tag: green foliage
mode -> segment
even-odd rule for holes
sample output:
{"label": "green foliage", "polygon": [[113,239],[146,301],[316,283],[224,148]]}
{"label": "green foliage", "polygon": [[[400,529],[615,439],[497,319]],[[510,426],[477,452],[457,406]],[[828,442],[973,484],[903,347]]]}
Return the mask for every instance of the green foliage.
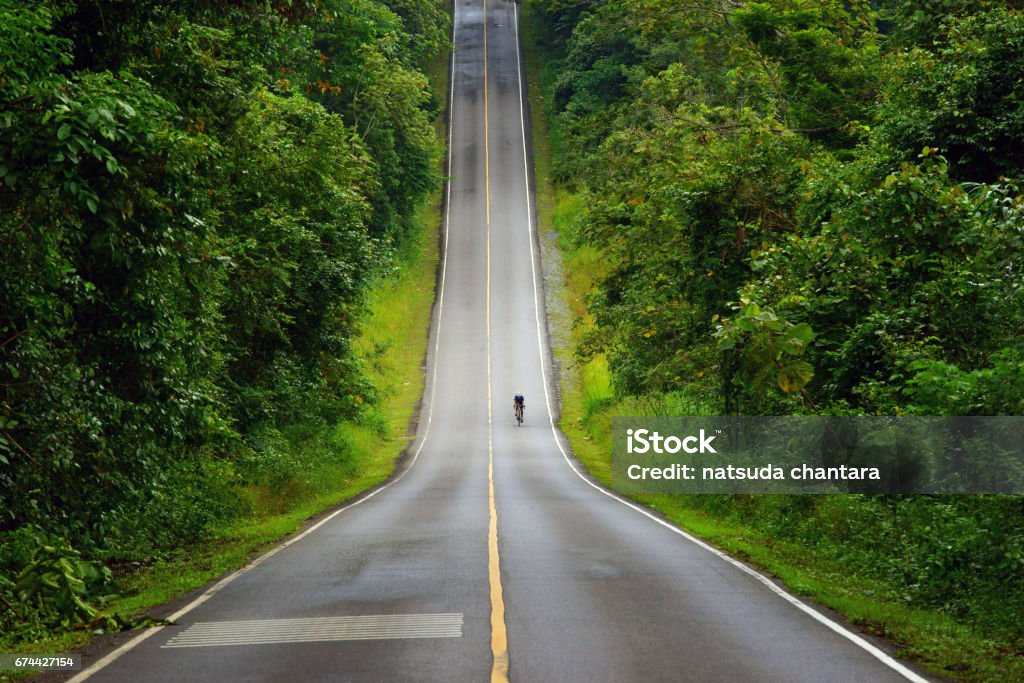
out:
{"label": "green foliage", "polygon": [[[385,2],[357,0],[349,11],[333,14],[315,29],[314,44],[320,52],[314,80],[305,88],[330,111],[341,114],[365,145],[377,168],[378,183],[366,193],[374,209],[368,223],[372,235],[400,246],[409,239],[415,208],[437,183],[436,164],[440,151],[431,123],[437,107],[423,75],[417,69],[418,60],[428,59],[446,42],[444,34],[447,18],[435,0],[396,0]],[[403,24],[415,26],[416,34],[400,31]]]}
{"label": "green foliage", "polygon": [[946,32],[950,27],[966,17],[992,10],[1003,8],[1021,9],[1021,3],[1017,0],[884,0],[878,4],[885,8],[886,26],[892,40],[902,46],[917,46],[930,47],[942,43],[946,38]]}
{"label": "green foliage", "polygon": [[807,323],[793,324],[779,318],[771,308],[762,309],[757,303],[742,302],[735,307],[736,313],[717,327],[715,335],[718,340],[718,349],[724,352],[732,351],[740,344],[743,349],[741,371],[733,380],[737,383],[761,389],[775,384],[782,392],[789,394],[801,392],[814,376],[814,368],[800,358],[816,335]]}
{"label": "green foliage", "polygon": [[774,62],[767,70],[778,82],[775,95],[779,98],[780,113],[787,127],[834,147],[845,147],[856,141],[860,122],[869,118],[869,106],[875,91],[879,62],[876,34],[873,30],[873,15],[866,3],[793,2],[789,3],[750,3],[734,12],[733,19],[756,49],[761,58]]}
{"label": "green foliage", "polygon": [[[57,565],[72,569],[11,598],[15,606],[28,602],[40,623],[69,625],[88,618],[88,591],[73,579],[96,559],[149,559],[205,536],[212,527],[246,512],[245,485],[306,476],[301,453],[316,436],[296,433],[359,420],[378,394],[351,342],[358,335],[369,287],[392,270],[395,254],[417,240],[414,212],[437,182],[439,142],[431,124],[437,101],[421,71],[445,43],[448,15],[436,0],[298,0],[258,3],[151,3],[0,0],[0,540],[10,538],[0,562],[28,528],[75,542],[24,560],[32,575],[49,576]],[[350,451],[333,443],[339,472]]]}
{"label": "green foliage", "polygon": [[999,8],[949,25],[941,43],[928,50],[920,49],[904,54],[893,60],[892,85],[881,104],[879,139],[895,157],[909,160],[908,152],[914,153],[926,146],[938,149],[949,160],[953,177],[961,181],[996,183],[1003,177],[1018,177],[1024,161],[1024,112],[1021,106],[1020,74],[1024,67],[1024,24],[1020,12]]}
{"label": "green foliage", "polygon": [[[3,90],[5,102],[24,101],[40,90],[44,90],[60,79],[56,72],[71,63],[70,41],[49,32],[58,13],[57,8],[42,5],[34,6],[12,0],[1,0],[0,13],[4,20],[0,22],[0,44],[5,48],[0,54],[0,86]],[[8,127],[13,117],[5,112],[4,127]]]}
{"label": "green foliage", "polygon": [[264,423],[280,425],[295,421],[297,415],[316,416],[329,421],[358,413],[357,397],[373,393],[362,379],[349,347],[372,265],[373,248],[364,225],[369,211],[366,199],[351,189],[372,187],[375,181],[369,157],[339,116],[329,114],[320,105],[299,97],[281,98],[266,92],[258,94],[252,110],[238,120],[232,136],[248,143],[225,152],[224,168],[245,169],[245,174],[215,193],[217,206],[226,223],[223,233],[227,238],[228,290],[222,309],[230,359],[227,369],[229,402],[234,406],[235,426],[247,432]]}
{"label": "green foliage", "polygon": [[[826,220],[815,210],[809,210],[804,219],[814,221],[806,232],[755,253],[752,264],[758,276],[744,288],[744,297],[775,304],[780,315],[809,323],[819,337],[810,361],[819,368],[819,382],[813,391],[818,402],[848,402],[880,414],[907,411],[901,400],[901,384],[915,374],[914,364],[931,358],[972,370],[986,367],[990,356],[1013,342],[1023,313],[1018,304],[1022,281],[1017,264],[1020,258],[1019,203],[1013,186],[967,189],[950,180],[945,161],[929,150],[916,164],[907,163],[884,177],[862,166],[828,170],[810,186],[825,196],[812,199],[807,206],[830,203]],[[931,408],[939,414],[963,412],[942,401]],[[988,403],[995,414],[1011,409]],[[919,401],[914,410],[927,412]]]}
{"label": "green foliage", "polygon": [[[586,438],[602,441],[611,415],[635,413],[664,396],[702,396],[702,409],[722,405],[729,414],[866,414],[1012,415],[1024,412],[1020,331],[1024,321],[1024,232],[1019,181],[1024,130],[1019,97],[1024,18],[1017,3],[949,0],[922,2],[810,2],[794,0],[737,3],[597,0],[585,3],[534,3],[535,27],[548,63],[542,75],[557,178],[583,199],[560,244],[601,261],[581,316],[577,356],[589,371],[606,359],[615,396],[580,397]],[[773,497],[734,496],[697,498],[686,504],[753,525],[838,563],[851,575],[869,574],[909,605],[942,610],[1020,651],[1023,515],[1019,498]]]}
{"label": "green foliage", "polygon": [[1024,355],[1020,348],[1005,348],[991,355],[988,367],[966,371],[950,363],[933,359],[915,361],[907,368],[914,373],[909,378],[904,391],[907,396],[908,412],[927,414],[971,415],[1024,415],[1024,388],[1021,384],[1024,373]]}
{"label": "green foliage", "polygon": [[86,601],[98,597],[112,579],[108,568],[82,559],[81,553],[71,547],[65,539],[48,535],[37,527],[25,526],[4,539],[0,559],[0,624],[8,635],[18,631],[37,636],[50,630],[92,624],[101,614]]}
{"label": "green foliage", "polygon": [[[921,388],[910,407],[905,389],[923,361],[947,363],[964,373],[986,372],[993,354],[1017,346],[1014,332],[1021,322],[1021,239],[1017,185],[1001,177],[1018,172],[1022,142],[1015,82],[1021,14],[1004,9],[958,5],[943,16],[949,42],[934,51],[888,49],[869,3],[752,2],[725,9],[707,2],[702,13],[652,0],[547,9],[546,36],[569,35],[548,84],[561,177],[582,184],[588,209],[575,231],[578,241],[600,251],[609,266],[587,306],[595,321],[579,351],[583,359],[606,353],[619,395],[669,391],[689,383],[706,384],[704,370],[715,354],[715,322],[746,336],[728,337],[734,348],[719,359],[725,402],[731,411],[796,410],[763,392],[768,385],[828,410],[882,412],[926,411]],[[792,325],[807,324],[816,336],[813,346],[780,375],[774,341],[734,324],[732,301],[758,302]],[[1020,397],[997,391],[1004,405],[978,398],[995,413],[1010,410]],[[882,9],[887,22],[905,15],[903,7]],[[957,411],[937,398],[933,410]]]}

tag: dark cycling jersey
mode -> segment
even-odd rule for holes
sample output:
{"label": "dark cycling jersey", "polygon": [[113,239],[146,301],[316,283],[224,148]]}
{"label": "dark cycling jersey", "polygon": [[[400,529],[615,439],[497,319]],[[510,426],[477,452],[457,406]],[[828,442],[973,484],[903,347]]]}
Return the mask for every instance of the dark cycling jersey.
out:
{"label": "dark cycling jersey", "polygon": [[524,397],[520,394],[516,394],[514,397],[514,403],[518,405],[524,405],[525,401]]}

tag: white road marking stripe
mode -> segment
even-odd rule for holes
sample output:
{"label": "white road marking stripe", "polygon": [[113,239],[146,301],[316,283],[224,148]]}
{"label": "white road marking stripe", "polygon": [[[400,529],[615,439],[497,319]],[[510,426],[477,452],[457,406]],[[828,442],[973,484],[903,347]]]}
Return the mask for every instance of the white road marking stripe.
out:
{"label": "white road marking stripe", "polygon": [[214,631],[220,628],[231,629],[261,629],[267,624],[286,624],[295,628],[314,629],[324,626],[334,627],[349,624],[372,624],[376,626],[408,626],[412,624],[435,624],[451,622],[461,615],[457,613],[450,614],[426,614],[422,616],[402,614],[390,615],[380,618],[372,616],[327,616],[313,620],[303,620],[303,618],[267,618],[246,622],[202,622],[190,626],[189,629],[208,629]]}
{"label": "white road marking stripe", "polygon": [[331,642],[351,640],[462,638],[463,613],[443,613],[423,615],[377,615],[208,622],[194,624],[165,643],[161,648],[175,648],[308,642]]}
{"label": "white road marking stripe", "polygon": [[376,640],[420,640],[444,638],[449,639],[462,637],[461,632],[452,633],[446,632],[437,632],[433,633],[404,633],[382,634],[369,633],[365,634],[355,633],[346,634],[286,635],[254,638],[218,639],[208,639],[193,641],[174,641],[162,646],[162,649],[183,649],[203,647],[217,647],[303,643],[359,641]]}
{"label": "white road marking stripe", "polygon": [[188,646],[215,644],[245,644],[263,642],[270,643],[277,642],[364,639],[419,638],[443,637],[454,638],[462,637],[462,628],[434,627],[429,629],[341,629],[310,632],[232,634],[228,633],[216,634],[198,634],[187,637],[177,637],[162,646],[166,648]]}
{"label": "white road marking stripe", "polygon": [[211,632],[195,632],[187,631],[181,635],[174,638],[174,642],[180,642],[188,640],[200,640],[210,638],[254,638],[259,637],[304,636],[320,634],[343,633],[355,634],[374,633],[395,633],[418,632],[429,633],[444,631],[459,634],[462,626],[452,626],[445,624],[439,625],[412,627],[407,626],[403,627],[398,626],[385,628],[367,627],[324,628],[315,630],[301,629],[293,629],[285,633],[269,633],[265,630],[261,631],[243,631],[237,632],[228,630]]}
{"label": "white road marking stripe", "polygon": [[435,620],[431,622],[413,621],[402,623],[398,621],[382,624],[359,618],[340,620],[334,623],[326,623],[313,626],[300,624],[292,624],[285,620],[268,620],[259,625],[247,624],[242,625],[231,622],[201,623],[190,626],[176,637],[187,636],[191,634],[197,637],[226,634],[236,635],[276,633],[282,632],[309,633],[325,631],[353,631],[376,630],[382,631],[399,629],[404,630],[415,629],[460,628],[462,624],[461,615],[456,615],[452,618]]}
{"label": "white road marking stripe", "polygon": [[267,642],[280,642],[288,640],[330,640],[335,639],[429,637],[462,637],[462,628],[432,627],[417,629],[402,628],[388,629],[327,629],[316,631],[299,631],[284,633],[230,633],[196,634],[174,638],[162,647],[170,647],[200,644]]}
{"label": "white road marking stripe", "polygon": [[286,642],[310,642],[348,640],[429,638],[462,638],[462,629],[435,629],[426,630],[358,631],[330,631],[311,633],[261,634],[245,636],[213,636],[182,639],[174,639],[161,647],[165,648],[188,647],[214,645],[275,643]]}
{"label": "white road marking stripe", "polygon": [[301,630],[294,630],[286,632],[246,632],[234,633],[229,631],[210,633],[185,633],[170,640],[166,645],[172,645],[188,642],[204,642],[212,640],[246,640],[296,638],[304,638],[339,635],[344,636],[371,636],[405,634],[419,634],[428,635],[440,633],[449,634],[457,637],[461,636],[462,630],[460,626],[453,627],[445,625],[437,625],[432,627],[406,628],[397,627],[385,629],[367,628],[356,628],[322,629],[313,631]]}
{"label": "white road marking stripe", "polygon": [[575,474],[587,484],[601,493],[615,500],[713,554],[754,578],[780,597],[818,622],[867,652],[885,665],[913,683],[930,683],[927,679],[916,673],[857,633],[853,632],[800,600],[776,584],[773,580],[703,541],[653,514],[649,511],[594,482],[579,471],[563,446],[556,427],[550,399],[540,316],[540,301],[538,291],[534,244],[539,244],[539,238],[535,238],[535,229],[533,223],[533,210],[529,180],[529,168],[525,134],[525,110],[523,102],[522,68],[520,64],[521,45],[519,41],[518,20],[518,5],[514,8],[521,126],[523,140],[524,172],[526,183],[528,226],[531,243],[531,261],[536,324],[541,362],[542,381],[551,431],[555,442],[565,461]]}
{"label": "white road marking stripe", "polygon": [[261,625],[269,622],[294,624],[298,625],[327,623],[329,624],[344,623],[349,621],[357,623],[409,623],[417,621],[429,622],[446,621],[460,617],[462,613],[443,613],[439,614],[415,614],[346,616],[273,619],[239,620],[219,622],[199,622],[192,627],[215,626],[222,624],[237,625]]}
{"label": "white road marking stripe", "polygon": [[350,642],[377,640],[421,640],[443,638],[460,638],[461,634],[452,635],[448,634],[402,634],[400,635],[352,635],[311,637],[305,638],[295,637],[229,641],[207,641],[188,644],[169,644],[161,647],[166,650],[219,647],[266,645],[280,645],[306,643]]}
{"label": "white road marking stripe", "polygon": [[[429,625],[358,626],[342,626],[336,627],[326,626],[318,628],[299,628],[289,629],[289,633],[300,634],[332,633],[341,632],[363,633],[372,631],[382,633],[387,632],[420,630],[426,632],[432,632],[442,628],[457,631],[462,627],[445,624],[431,624]],[[214,630],[194,630],[190,628],[180,635],[175,637],[175,641],[185,639],[198,639],[210,637],[252,637],[265,635],[268,629],[248,629],[236,630],[232,629]]]}

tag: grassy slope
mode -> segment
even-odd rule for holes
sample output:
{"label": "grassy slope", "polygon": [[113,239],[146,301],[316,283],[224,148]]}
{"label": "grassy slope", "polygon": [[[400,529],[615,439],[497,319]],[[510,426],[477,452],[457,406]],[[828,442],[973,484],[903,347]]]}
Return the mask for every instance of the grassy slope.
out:
{"label": "grassy slope", "polygon": [[[634,497],[679,526],[780,579],[795,594],[804,595],[845,615],[868,633],[885,636],[897,645],[900,655],[917,661],[937,673],[971,681],[1024,681],[1024,659],[987,641],[943,613],[911,609],[893,599],[890,587],[851,574],[842,567],[823,561],[798,544],[781,542],[753,529],[688,506],[685,496],[651,495]],[[564,264],[565,281],[560,293],[573,317],[581,322],[574,327],[574,342],[591,322],[583,299],[602,272],[600,255],[590,247],[573,245],[566,235],[584,206],[579,196],[551,181],[551,146],[540,83],[544,81],[543,66],[529,35],[530,20],[527,15],[524,22],[537,188],[537,202],[541,230],[556,230]],[[633,401],[614,401],[606,360],[599,357],[582,366],[574,360],[572,348],[556,343],[555,351],[560,360],[562,401],[561,428],[570,440],[577,458],[602,483],[611,488],[611,418],[616,415],[643,415],[647,410]],[[660,406],[668,414],[709,414],[705,403],[675,397],[676,405]]]}
{"label": "grassy slope", "polygon": [[[302,480],[275,491],[268,487],[251,487],[246,493],[251,502],[252,514],[214,532],[211,538],[184,549],[172,557],[121,577],[116,584],[121,597],[104,608],[108,612],[132,616],[171,600],[245,564],[251,558],[265,552],[302,527],[305,521],[342,503],[386,480],[393,473],[398,457],[413,437],[409,432],[424,386],[423,360],[426,355],[438,260],[442,194],[439,188],[421,208],[419,218],[424,234],[397,274],[374,289],[369,296],[369,309],[361,338],[355,341],[383,398],[363,424],[342,423],[308,440],[301,448],[315,450],[343,448],[350,454],[343,465],[333,465],[329,454],[310,452],[309,457],[321,463]],[[80,630],[34,642],[4,648],[0,651],[56,653],[72,651],[85,643],[91,634]],[[438,93],[447,92],[447,52],[436,61],[429,75]],[[0,681],[22,679],[26,674],[0,673]],[[445,139],[443,116],[434,124],[441,139]]]}

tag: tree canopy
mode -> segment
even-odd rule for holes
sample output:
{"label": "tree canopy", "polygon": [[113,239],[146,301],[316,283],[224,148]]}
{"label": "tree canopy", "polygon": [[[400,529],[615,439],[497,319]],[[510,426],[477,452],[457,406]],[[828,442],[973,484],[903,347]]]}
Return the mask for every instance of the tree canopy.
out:
{"label": "tree canopy", "polygon": [[[565,182],[578,183],[588,199],[576,236],[607,255],[610,267],[589,304],[597,322],[582,353],[607,353],[619,392],[633,394],[699,384],[718,392],[702,375],[709,360],[719,364],[723,409],[775,413],[826,405],[837,411],[1012,414],[1024,409],[1024,348],[1017,333],[1024,314],[1019,178],[1024,128],[1019,100],[1024,17],[1004,3],[744,2],[636,0],[547,6],[543,25],[557,60],[551,104],[556,136],[556,174]],[[773,344],[794,324],[814,332],[792,357]],[[955,401],[936,386],[966,385]]]}
{"label": "tree canopy", "polygon": [[358,416],[375,395],[351,346],[370,284],[389,269],[406,244],[416,239],[413,213],[438,182],[439,144],[432,125],[438,106],[422,70],[447,43],[448,15],[435,0],[315,0],[151,3],[61,0],[0,0],[0,532],[36,528],[67,538],[90,557],[122,557],[195,539],[232,503],[225,492],[280,457],[278,434],[292,424],[324,424]]}
{"label": "tree canopy", "polygon": [[[904,1],[775,0],[734,2],[714,0],[596,0],[532,4],[543,57],[544,102],[552,133],[553,176],[575,201],[565,203],[560,242],[574,246],[596,278],[577,331],[586,437],[604,443],[611,415],[692,410],[721,414],[1024,415],[1024,212],[1021,177],[1024,14],[1019,3],[964,0]],[[1002,642],[1020,644],[1024,626],[1018,606],[1024,595],[1024,512],[1020,497],[693,496],[664,503],[752,526],[765,536],[892,587],[892,599],[952,614]],[[608,367],[613,395],[594,381],[600,400],[589,396],[588,374]]]}

